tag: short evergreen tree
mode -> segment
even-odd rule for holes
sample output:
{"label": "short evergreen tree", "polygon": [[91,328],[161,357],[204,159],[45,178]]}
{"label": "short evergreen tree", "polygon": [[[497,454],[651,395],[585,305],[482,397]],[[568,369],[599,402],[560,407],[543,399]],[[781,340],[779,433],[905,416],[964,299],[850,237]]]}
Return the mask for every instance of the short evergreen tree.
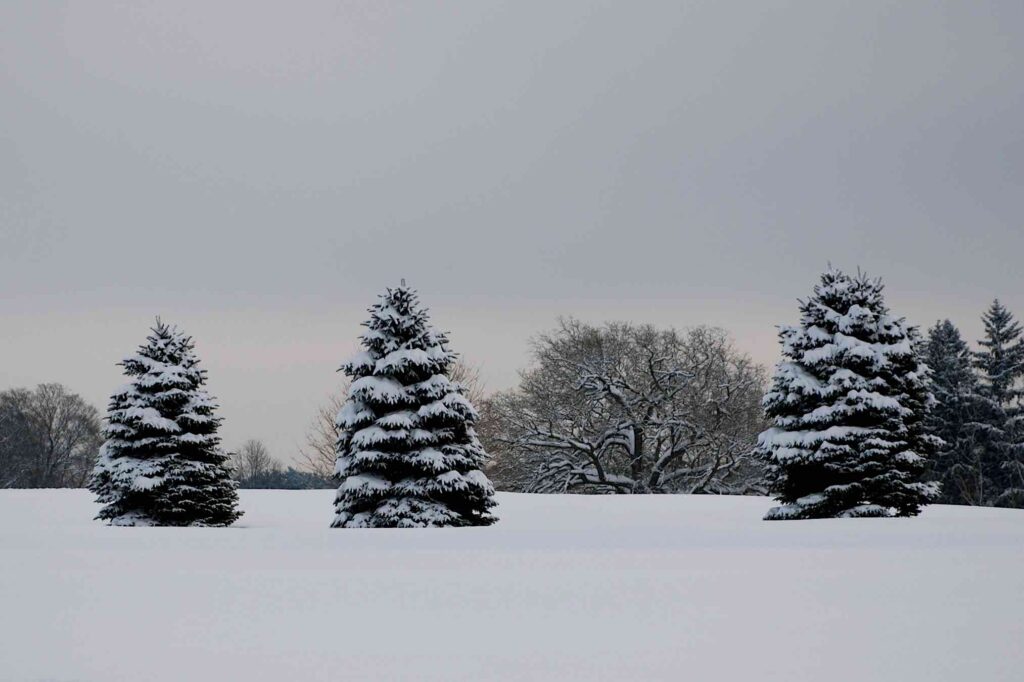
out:
{"label": "short evergreen tree", "polygon": [[783,505],[770,510],[766,519],[916,515],[937,493],[937,485],[919,481],[937,441],[923,431],[923,423],[929,402],[927,367],[920,361],[916,329],[890,314],[883,301],[881,282],[859,274],[854,278],[832,268],[823,275],[811,298],[801,302],[801,326],[780,328],[783,358],[763,403],[773,426],[762,434],[758,444],[770,467],[770,487]]}
{"label": "short evergreen tree", "polygon": [[930,478],[941,483],[941,493],[938,501],[949,504],[984,505],[986,493],[992,489],[986,443],[988,439],[986,426],[978,421],[986,412],[986,405],[979,393],[979,384],[972,365],[972,354],[957,328],[948,320],[943,320],[929,330],[925,351],[925,360],[931,372],[931,390],[936,400],[926,421],[927,431],[943,442],[931,462]]}
{"label": "short evergreen tree", "polygon": [[104,434],[105,438],[89,487],[97,496],[97,501],[104,505],[97,517],[116,525],[211,526],[229,525],[242,514],[237,509],[238,497],[227,464],[227,455],[220,450],[217,432],[221,419],[214,414],[217,405],[204,389],[207,373],[199,368],[192,338],[158,320],[152,332],[137,353],[120,362],[131,381],[111,396]]}
{"label": "short evergreen tree", "polygon": [[985,337],[979,342],[982,349],[975,354],[975,364],[980,373],[981,395],[985,403],[985,413],[981,420],[987,425],[988,453],[992,483],[987,499],[988,503],[997,506],[1024,507],[1024,427],[1021,407],[1022,391],[1019,384],[1024,374],[1024,344],[1021,339],[1022,329],[1011,313],[996,299],[983,316]]}
{"label": "short evergreen tree", "polygon": [[371,315],[361,339],[363,350],[341,368],[351,380],[348,398],[336,418],[338,432],[336,473],[342,480],[336,496],[334,527],[423,527],[488,525],[496,521],[489,511],[493,504],[493,487],[481,469],[487,457],[474,432],[475,410],[463,394],[462,386],[449,380],[446,373],[457,356],[448,349],[446,336],[430,327],[427,313],[419,304],[416,292],[403,285],[387,291],[369,311]]}

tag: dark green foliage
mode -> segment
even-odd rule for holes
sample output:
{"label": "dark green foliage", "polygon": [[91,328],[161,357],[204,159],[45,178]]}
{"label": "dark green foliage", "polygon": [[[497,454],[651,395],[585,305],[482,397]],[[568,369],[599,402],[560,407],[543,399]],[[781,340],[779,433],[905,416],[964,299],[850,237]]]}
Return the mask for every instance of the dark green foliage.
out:
{"label": "dark green foliage", "polygon": [[348,399],[338,415],[337,474],[342,480],[336,499],[335,527],[418,527],[488,525],[495,520],[488,510],[494,505],[492,486],[481,470],[486,457],[473,428],[477,413],[464,396],[462,386],[447,379],[448,371],[456,356],[448,350],[446,337],[431,327],[414,291],[404,286],[388,290],[370,310],[371,315],[361,339],[364,350],[341,368],[351,380]]}
{"label": "dark green foliage", "polygon": [[801,325],[779,330],[784,354],[763,404],[774,426],[762,435],[759,444],[770,466],[770,484],[783,506],[770,510],[767,519],[913,515],[936,495],[936,485],[919,481],[937,442],[922,427],[930,401],[927,372],[919,358],[918,335],[903,319],[892,316],[884,305],[881,282],[832,270],[825,273],[811,298],[801,303]]}
{"label": "dark green foliage", "polygon": [[994,461],[989,455],[987,426],[979,420],[987,413],[987,404],[979,394],[979,383],[972,367],[972,355],[960,332],[948,319],[937,323],[929,332],[925,350],[925,359],[931,371],[932,384],[931,388],[936,401],[926,422],[927,430],[943,442],[931,463],[930,477],[941,484],[940,502],[950,504],[984,504],[986,492],[992,489],[991,472]]}
{"label": "dark green foliage", "polygon": [[205,371],[199,368],[191,338],[159,320],[139,352],[120,363],[131,382],[112,395],[104,434],[105,440],[89,487],[104,506],[97,517],[118,525],[218,526],[230,524],[242,514],[237,509],[237,495],[217,433],[221,419],[215,415],[216,404],[203,388],[206,380]]}
{"label": "dark green foliage", "polygon": [[1024,428],[1021,405],[1022,391],[1020,386],[1024,371],[1024,344],[1021,339],[1022,329],[1008,310],[997,299],[983,316],[985,336],[979,343],[983,350],[974,354],[976,367],[980,373],[980,394],[983,404],[983,411],[978,420],[984,424],[986,438],[985,475],[988,485],[981,495],[982,502],[995,506],[1024,507]]}

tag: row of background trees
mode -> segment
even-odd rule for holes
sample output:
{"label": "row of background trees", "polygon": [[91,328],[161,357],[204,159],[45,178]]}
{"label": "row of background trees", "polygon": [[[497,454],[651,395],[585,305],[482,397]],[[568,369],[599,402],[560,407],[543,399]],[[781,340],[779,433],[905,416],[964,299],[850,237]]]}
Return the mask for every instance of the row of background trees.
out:
{"label": "row of background trees", "polygon": [[940,501],[951,504],[1002,506],[1024,508],[1024,414],[1021,385],[1024,374],[1024,345],[1021,326],[997,299],[983,316],[984,336],[975,352],[970,349],[957,328],[947,319],[938,323],[929,331],[924,357],[932,372],[931,389],[936,399],[926,423],[929,431],[944,441],[931,464],[931,477],[942,484]]}
{"label": "row of background trees", "polygon": [[294,465],[286,465],[273,456],[261,440],[251,439],[244,442],[240,448],[231,454],[230,463],[234,478],[242,489],[307,489],[332,488],[337,486],[330,474],[305,468],[298,462]]}
{"label": "row of background trees", "polygon": [[[55,383],[40,384],[35,389],[17,388],[0,392],[0,488],[83,488],[92,473],[103,437],[100,413],[82,397]],[[272,455],[264,443],[252,438],[231,454],[230,462],[234,478],[242,488],[310,489],[335,487],[329,471],[309,465],[315,462],[311,450],[305,449],[295,465],[286,465]],[[309,438],[314,441],[312,429]]]}
{"label": "row of background trees", "polygon": [[[768,426],[761,405],[768,373],[734,348],[729,336],[722,329],[699,327],[684,333],[627,324],[590,325],[566,319],[553,331],[534,341],[534,362],[516,389],[492,395],[481,402],[483,415],[478,428],[492,458],[488,473],[498,489],[537,492],[627,493],[631,492],[763,494],[767,487],[767,464],[754,446],[758,435]],[[916,349],[931,370],[930,389],[935,399],[928,410],[925,431],[943,442],[929,462],[924,478],[940,484],[942,503],[1024,508],[1024,347],[1021,326],[997,299],[983,315],[984,334],[973,351],[950,320],[937,321]]]}
{"label": "row of background trees", "polygon": [[[536,492],[764,494],[766,465],[755,449],[757,435],[767,427],[760,401],[767,383],[767,371],[735,348],[729,335],[719,328],[699,327],[682,332],[626,323],[595,326],[567,318],[533,341],[533,362],[514,389],[486,395],[478,368],[460,361],[453,368],[451,378],[467,387],[470,401],[481,408],[477,429],[492,459],[486,472],[499,490]],[[932,372],[933,405],[926,427],[945,442],[931,463],[928,477],[942,484],[941,503],[1024,507],[1024,391],[1024,346],[1021,327],[998,300],[983,315],[984,337],[973,351],[950,320],[941,321],[929,330],[921,351]],[[101,440],[101,419],[95,407],[57,383],[0,392],[0,487],[80,487],[86,484]],[[289,466],[280,461],[258,440],[245,441],[232,455],[231,466],[240,488],[334,488],[335,418],[345,393],[341,390],[319,408],[306,435],[306,442]]]}

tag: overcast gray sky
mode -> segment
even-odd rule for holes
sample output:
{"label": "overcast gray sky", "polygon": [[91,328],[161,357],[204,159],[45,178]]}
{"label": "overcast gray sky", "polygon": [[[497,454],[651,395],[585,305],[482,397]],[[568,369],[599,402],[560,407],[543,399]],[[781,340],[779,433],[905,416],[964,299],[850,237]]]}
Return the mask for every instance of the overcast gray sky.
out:
{"label": "overcast gray sky", "polygon": [[338,384],[335,367],[353,351],[366,307],[383,288],[407,277],[468,361],[482,365],[489,388],[509,387],[528,358],[528,338],[568,313],[590,320],[629,319],[683,327],[704,322],[724,326],[758,361],[775,361],[775,324],[796,319],[795,299],[807,293],[827,262],[884,277],[892,309],[923,325],[948,315],[974,339],[980,312],[996,294],[1023,316],[1024,210],[1024,2],[505,2],[51,3],[22,1],[0,3],[0,388],[61,381],[100,406],[123,380],[115,363],[140,343],[156,313],[192,333],[223,409],[226,445],[257,436],[288,460],[317,404]]}

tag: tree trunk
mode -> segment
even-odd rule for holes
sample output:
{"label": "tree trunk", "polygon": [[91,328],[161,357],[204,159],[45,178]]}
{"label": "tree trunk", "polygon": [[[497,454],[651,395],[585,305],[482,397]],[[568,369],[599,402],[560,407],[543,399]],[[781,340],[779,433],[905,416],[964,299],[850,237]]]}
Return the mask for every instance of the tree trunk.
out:
{"label": "tree trunk", "polygon": [[633,480],[632,492],[640,494],[649,492],[643,471],[644,467],[645,443],[643,429],[634,427],[633,432],[634,437],[631,466],[631,477]]}

